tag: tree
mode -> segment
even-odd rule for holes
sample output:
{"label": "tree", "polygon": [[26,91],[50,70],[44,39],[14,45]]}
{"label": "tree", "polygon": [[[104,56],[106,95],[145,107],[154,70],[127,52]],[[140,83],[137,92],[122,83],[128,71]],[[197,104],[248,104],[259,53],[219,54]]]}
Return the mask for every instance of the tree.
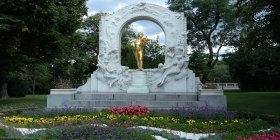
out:
{"label": "tree", "polygon": [[254,91],[266,91],[279,90],[280,75],[279,70],[280,72],[280,38],[278,34],[280,30],[279,28],[280,20],[279,16],[280,12],[280,2],[271,0],[257,1],[251,1],[239,0],[236,5],[241,21],[243,25],[241,37],[239,42],[237,45],[238,50],[228,58],[229,69],[233,77],[239,82],[241,90]]}
{"label": "tree", "polygon": [[206,66],[207,62],[207,58],[208,58],[207,54],[203,53],[202,50],[194,50],[190,56],[189,61],[189,63],[188,67],[192,70],[193,70],[197,78],[198,77],[202,77],[204,73],[208,73],[208,70]]}
{"label": "tree", "polygon": [[[212,70],[218,61],[219,56],[221,48],[225,46],[231,46],[238,37],[237,22],[234,13],[234,8],[232,3],[228,0],[168,0],[169,8],[173,11],[184,12],[187,18],[188,30],[188,44],[194,48],[192,49],[204,49],[206,48],[209,53],[206,64],[207,70],[202,75],[202,82],[205,82],[207,80],[209,72]],[[214,48],[218,48],[216,52],[214,52]]]}
{"label": "tree", "polygon": [[124,28],[122,33],[121,42],[121,65],[129,67],[131,69],[137,69],[137,66],[135,58],[133,52],[133,46],[132,46],[127,42],[130,40],[136,38],[136,34],[132,29],[132,28],[128,26]]}
{"label": "tree", "polygon": [[209,74],[209,76],[207,82],[211,83],[215,82],[213,83],[226,83],[233,82],[233,81],[229,72],[229,66],[222,60],[223,61],[219,61],[212,71]]}
{"label": "tree", "polygon": [[106,13],[95,13],[97,14],[87,17],[85,20],[82,24],[81,29],[82,27],[83,33],[85,33],[87,37],[86,40],[86,44],[88,44],[88,46],[91,46],[90,50],[94,51],[91,53],[95,53],[95,55],[98,55],[99,53],[99,22],[101,19],[101,17],[106,15]]}
{"label": "tree", "polygon": [[242,47],[235,53],[230,57],[229,58],[228,62],[229,66],[229,69],[233,78],[237,80],[240,85],[241,90],[252,91],[266,91],[279,90],[280,74],[279,75],[280,67],[280,56],[279,58],[280,51],[279,47],[277,48],[257,48],[251,49],[246,47]]}
{"label": "tree", "polygon": [[86,79],[90,74],[93,71],[97,69],[97,54],[93,45],[92,47],[91,44],[88,38],[92,37],[86,33],[82,32],[77,32],[68,38],[68,42],[66,44],[65,42],[65,47],[62,51],[61,55],[54,60],[52,64],[52,68],[51,68],[53,75],[55,83],[55,87],[58,88],[71,88],[76,87],[80,85],[85,82]]}
{"label": "tree", "polygon": [[[31,78],[30,77],[27,70],[30,65],[49,64],[55,57],[59,55],[64,44],[63,43],[69,34],[70,36],[79,26],[82,19],[82,16],[86,14],[85,0],[54,1],[48,0],[44,1],[24,0],[19,1],[17,0],[0,1],[0,32],[1,36],[0,39],[1,43],[0,60],[0,79],[2,79],[0,83],[1,92],[0,95],[7,93],[5,88],[10,80],[14,78],[26,81]],[[34,79],[29,81],[34,81]],[[27,83],[31,85],[33,84]]]}
{"label": "tree", "polygon": [[165,57],[164,52],[165,45],[164,47],[164,45],[160,45],[158,40],[149,40],[151,41],[147,42],[146,47],[144,49],[144,60],[145,62],[144,67],[147,68],[157,68],[158,66],[158,64],[162,63],[163,65]]}

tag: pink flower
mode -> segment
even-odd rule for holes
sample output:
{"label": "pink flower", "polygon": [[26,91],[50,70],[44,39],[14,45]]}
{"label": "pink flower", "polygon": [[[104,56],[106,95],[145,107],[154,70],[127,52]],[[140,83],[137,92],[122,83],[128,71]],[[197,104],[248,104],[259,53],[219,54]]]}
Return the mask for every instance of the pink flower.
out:
{"label": "pink flower", "polygon": [[116,114],[132,115],[139,115],[137,116],[148,113],[150,112],[148,108],[143,106],[137,105],[133,106],[125,106],[123,107],[119,106],[109,107],[109,112]]}

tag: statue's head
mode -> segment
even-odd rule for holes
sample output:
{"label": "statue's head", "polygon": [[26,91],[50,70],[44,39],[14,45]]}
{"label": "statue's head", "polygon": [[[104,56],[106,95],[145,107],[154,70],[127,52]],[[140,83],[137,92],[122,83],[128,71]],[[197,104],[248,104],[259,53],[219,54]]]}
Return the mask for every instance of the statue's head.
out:
{"label": "statue's head", "polygon": [[143,37],[143,33],[141,32],[140,31],[137,35],[137,37],[143,38],[141,37]]}

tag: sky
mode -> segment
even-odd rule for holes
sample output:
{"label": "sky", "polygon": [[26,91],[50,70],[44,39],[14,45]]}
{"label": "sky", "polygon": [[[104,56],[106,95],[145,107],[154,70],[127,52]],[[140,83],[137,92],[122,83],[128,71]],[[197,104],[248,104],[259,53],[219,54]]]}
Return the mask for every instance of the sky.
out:
{"label": "sky", "polygon": [[[168,0],[149,0],[151,1],[145,0],[88,0],[87,2],[88,12],[88,16],[92,15],[99,12],[112,13],[126,6],[143,2],[155,4],[165,7],[167,7],[166,2]],[[165,36],[163,31],[161,27],[155,23],[151,21],[145,20],[141,20],[131,23],[131,26],[133,30],[137,33],[139,32],[143,32],[144,34],[144,36],[146,36],[150,39],[156,40],[158,35],[159,44],[164,45],[165,43]]]}
{"label": "sky", "polygon": [[[159,5],[167,8],[168,6],[166,3],[167,0],[88,0],[87,3],[88,12],[88,16],[92,15],[99,12],[112,13],[126,6],[142,2],[150,3]],[[165,36],[163,31],[160,26],[155,23],[151,21],[145,20],[141,20],[139,21],[133,22],[131,26],[136,33],[141,32],[143,32],[145,37],[146,36],[151,39],[156,40],[158,35],[159,44],[164,45],[165,43]],[[223,47],[220,51],[221,54],[225,53],[229,51],[231,52],[234,49],[229,49],[229,47]],[[215,53],[217,50],[217,48],[214,48]],[[187,51],[190,53],[191,51],[192,50]]]}

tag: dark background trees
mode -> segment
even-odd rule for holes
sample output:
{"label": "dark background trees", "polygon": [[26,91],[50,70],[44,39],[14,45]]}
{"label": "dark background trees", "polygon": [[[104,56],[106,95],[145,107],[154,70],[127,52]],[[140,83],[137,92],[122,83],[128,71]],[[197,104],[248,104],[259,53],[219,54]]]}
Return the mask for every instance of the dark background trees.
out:
{"label": "dark background trees", "polygon": [[[214,82],[222,77],[223,73],[215,74],[219,70],[216,68],[226,70],[230,71],[223,74],[230,75],[228,80],[239,82],[241,90],[259,91],[270,90],[279,90],[280,86],[279,82],[280,76],[279,70],[280,62],[279,58],[280,54],[279,47],[280,35],[279,37],[280,29],[280,2],[276,0],[267,0],[261,1],[249,0],[240,0],[236,1],[224,0],[169,0],[168,2],[170,10],[181,12],[185,12],[188,20],[188,43],[193,49],[192,55],[190,57],[190,63],[189,67],[195,71],[197,75],[201,77],[203,82]],[[236,51],[225,55],[224,61],[221,66],[216,65],[222,57],[219,53],[220,48],[225,46],[234,46]],[[214,52],[215,46],[218,51]],[[213,74],[216,75],[214,79]]]}
{"label": "dark background trees", "polygon": [[280,89],[280,44],[280,38],[279,34],[280,32],[280,2],[275,0],[251,1],[239,0],[236,5],[242,26],[242,31],[240,35],[240,39],[237,45],[235,46],[239,49],[228,58],[229,69],[233,77],[238,81],[240,85],[242,90],[257,91],[271,91]]}
{"label": "dark background trees", "polygon": [[[38,1],[30,0],[6,0],[0,2],[0,98],[5,98],[9,96],[23,96],[28,93],[48,93],[50,88],[64,88],[75,87],[83,83],[92,71],[97,69],[96,65],[98,52],[99,23],[100,17],[105,13],[100,13],[83,19],[87,12],[84,0],[53,1],[53,0]],[[190,56],[189,67],[201,78],[203,82],[236,81],[240,84],[242,90],[279,90],[280,86],[280,58],[280,51],[279,47],[280,39],[279,32],[280,34],[280,2],[276,0],[265,0],[261,1],[249,0],[239,0],[235,1],[223,0],[168,0],[169,8],[174,11],[184,12],[187,17],[188,31],[188,44],[193,50]],[[164,47],[159,44],[157,40],[152,40],[147,45],[145,52],[145,68],[156,68],[159,63],[163,63],[164,59],[162,51]],[[134,57],[132,51],[132,47],[127,44],[127,40],[135,37],[135,33],[129,28],[124,30],[122,41],[122,64],[135,69]],[[221,58],[220,51],[222,47],[234,46],[236,51],[229,54],[220,62]]]}
{"label": "dark background trees", "polygon": [[233,3],[228,0],[168,0],[169,8],[170,10],[180,12],[184,12],[187,19],[188,36],[187,34],[188,45],[194,50],[196,56],[198,51],[202,52],[207,50],[207,57],[205,65],[206,70],[200,70],[199,76],[201,77],[202,82],[207,82],[209,72],[213,70],[219,59],[220,51],[223,47],[232,46],[234,42],[238,36],[238,28],[237,21],[234,14],[235,10]]}
{"label": "dark background trees", "polygon": [[[70,36],[79,28],[82,20],[82,16],[86,14],[85,0],[54,1],[50,0],[43,1],[25,0],[7,0],[0,2],[0,32],[1,36],[0,39],[1,43],[0,56],[0,86],[1,90],[0,97],[7,97],[7,93],[11,96],[23,96],[29,92],[35,92],[35,87],[49,89],[46,83],[51,83],[50,71],[51,65],[56,58],[60,57],[62,51],[67,49],[65,45],[68,41]],[[18,87],[15,93],[11,90],[7,92],[7,89],[14,89]],[[42,73],[46,78],[42,78]]]}

